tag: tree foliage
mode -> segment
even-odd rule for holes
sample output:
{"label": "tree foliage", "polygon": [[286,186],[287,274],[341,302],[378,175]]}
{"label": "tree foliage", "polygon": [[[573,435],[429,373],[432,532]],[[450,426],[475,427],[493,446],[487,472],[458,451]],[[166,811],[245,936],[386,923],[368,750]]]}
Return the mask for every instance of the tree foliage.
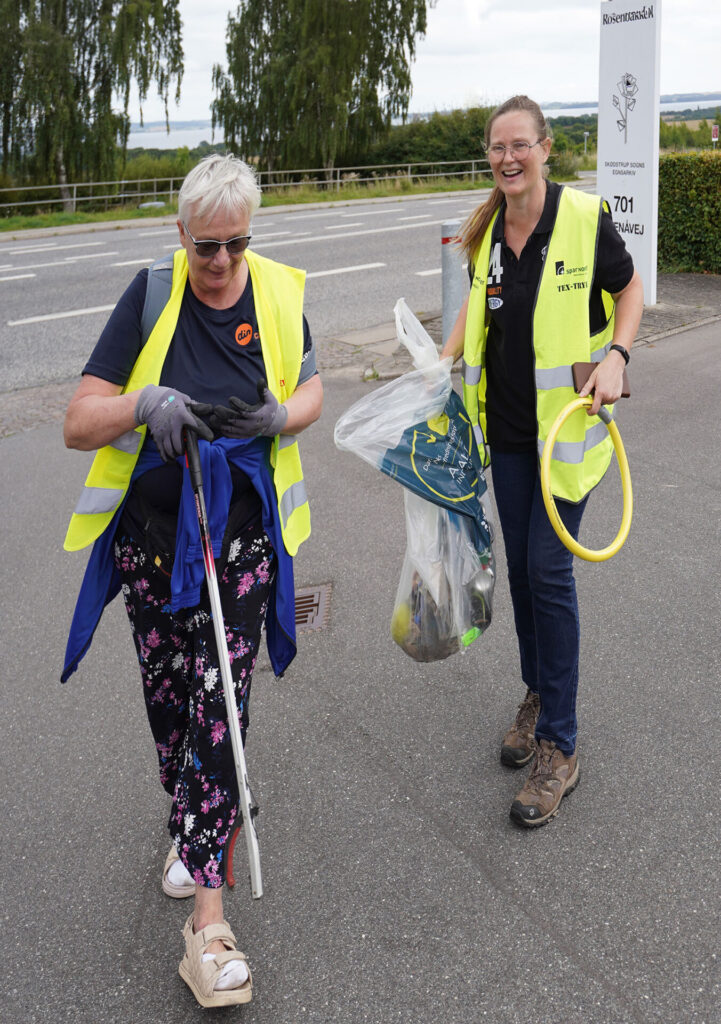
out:
{"label": "tree foliage", "polygon": [[3,34],[0,44],[0,94],[3,170],[37,181],[111,177],[115,172],[116,146],[125,149],[130,125],[128,113],[132,84],[136,83],[141,105],[154,82],[166,105],[173,82],[177,99],[182,73],[181,24],[177,0],[0,0]]}
{"label": "tree foliage", "polygon": [[448,112],[435,112],[426,118],[417,118],[404,125],[394,126],[388,136],[370,149],[353,155],[353,161],[360,163],[391,163],[465,160],[484,157],[481,144],[484,134],[486,122],[493,109],[479,106],[463,110],[459,109]]}
{"label": "tree foliage", "polygon": [[388,131],[393,118],[406,117],[411,89],[410,69],[417,37],[426,31],[426,0],[240,0],[236,15],[229,15],[226,42],[228,72],[217,64],[212,72],[216,97],[212,109],[214,126],[221,124],[227,144],[247,158],[257,157],[268,169],[302,167],[332,167],[346,150],[362,150]]}

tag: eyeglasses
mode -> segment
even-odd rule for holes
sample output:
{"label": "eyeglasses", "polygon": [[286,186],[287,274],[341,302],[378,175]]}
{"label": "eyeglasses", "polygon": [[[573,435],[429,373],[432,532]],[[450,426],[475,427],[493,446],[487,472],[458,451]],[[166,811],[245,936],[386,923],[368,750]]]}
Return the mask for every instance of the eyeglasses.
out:
{"label": "eyeglasses", "polygon": [[236,256],[242,254],[246,249],[253,235],[244,235],[236,236],[226,241],[210,240],[198,240],[193,237],[185,222],[181,221],[185,230],[193,243],[197,255],[202,258],[210,258],[216,255],[223,245],[230,256]]}
{"label": "eyeglasses", "polygon": [[537,142],[531,144],[526,141],[517,141],[512,143],[509,148],[501,144],[494,144],[485,148],[490,160],[494,161],[501,161],[505,156],[507,150],[510,150],[511,156],[515,159],[521,161],[526,160],[533,146],[540,145],[544,140],[537,140]]}

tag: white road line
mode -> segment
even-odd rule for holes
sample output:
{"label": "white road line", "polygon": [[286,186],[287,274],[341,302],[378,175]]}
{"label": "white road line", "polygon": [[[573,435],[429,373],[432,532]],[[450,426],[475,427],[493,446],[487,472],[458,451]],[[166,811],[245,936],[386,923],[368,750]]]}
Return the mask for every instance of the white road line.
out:
{"label": "white road line", "polygon": [[29,278],[33,278],[36,276],[33,272],[28,274],[20,274],[7,277],[0,277],[0,283],[12,281]]}
{"label": "white road line", "polygon": [[361,210],[350,213],[341,214],[340,216],[347,218],[362,216],[388,216],[388,215],[396,212],[396,207],[392,210],[384,209],[383,210],[365,211],[361,211]]}
{"label": "white road line", "polygon": [[282,231],[259,234],[253,233],[253,239],[264,239],[274,237],[281,235],[287,235],[293,233],[289,230],[285,231]]}
{"label": "white road line", "polygon": [[351,266],[322,271],[307,273],[305,278],[312,278],[365,270],[384,267],[386,263],[371,263],[369,264]]}
{"label": "white road line", "polygon": [[326,226],[325,230],[338,230],[341,228],[346,228],[351,227],[362,226],[362,222],[354,222],[349,224],[331,225]]}
{"label": "white road line", "polygon": [[52,243],[41,246],[16,248],[7,250],[9,255],[19,255],[32,254],[36,252],[51,251],[62,251],[70,249],[96,247],[106,244],[97,240],[92,242],[78,243],[62,245],[59,243]]}
{"label": "white road line", "polygon": [[154,257],[149,258],[137,259],[126,261],[112,263],[111,266],[118,267],[129,266],[141,264],[146,265],[154,262]]}
{"label": "white road line", "polygon": [[42,269],[52,267],[69,266],[80,260],[104,258],[111,256],[118,255],[118,251],[110,251],[106,252],[83,255],[77,255],[60,260],[51,262],[24,266],[13,268],[20,271]]}
{"label": "white road line", "polygon": [[[442,268],[437,268],[435,269],[416,272],[415,276],[430,276],[437,275],[442,273]],[[467,263],[462,263],[462,269],[467,271]]]}
{"label": "white road line", "polygon": [[430,214],[420,214],[422,215],[407,216],[398,218],[399,221],[404,221],[425,219],[431,216]]}
{"label": "white road line", "polygon": [[49,321],[66,318],[108,312],[114,309],[115,305],[108,305],[74,310],[51,314],[41,315],[7,322],[7,326],[16,326]]}
{"label": "white road line", "polygon": [[66,262],[75,262],[75,261],[91,259],[101,258],[120,254],[116,251],[105,252],[92,254],[76,255],[67,258]]}
{"label": "white road line", "polygon": [[58,244],[53,242],[52,244],[40,245],[32,247],[14,248],[10,248],[2,250],[5,253],[9,255],[21,255],[57,250]]}
{"label": "white road line", "polygon": [[[337,211],[324,212],[320,211],[304,214],[306,215],[298,214],[288,214],[292,217],[293,221],[297,221],[305,219],[314,219],[338,216]],[[345,216],[355,216],[359,214],[345,214]]]}
{"label": "white road line", "polygon": [[[366,229],[359,231],[350,231],[337,234],[332,238],[359,237],[364,235],[385,234],[392,231],[409,230],[420,227],[440,225],[446,221],[443,220],[432,220],[419,223],[386,226],[376,229]],[[262,243],[257,246],[253,245],[252,249],[277,246],[277,247],[293,245],[296,241],[305,243],[318,241],[329,242],[329,236],[311,236],[301,239],[286,239],[276,242]]]}
{"label": "white road line", "polygon": [[160,230],[148,231],[138,233],[138,237],[151,237],[173,233],[177,235],[178,234],[178,230],[177,226],[173,226],[175,227]]}

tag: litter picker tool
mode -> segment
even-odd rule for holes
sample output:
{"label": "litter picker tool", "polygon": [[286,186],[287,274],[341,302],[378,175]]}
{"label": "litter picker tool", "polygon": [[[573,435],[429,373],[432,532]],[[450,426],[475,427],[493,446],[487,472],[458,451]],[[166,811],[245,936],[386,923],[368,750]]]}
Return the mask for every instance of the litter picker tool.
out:
{"label": "litter picker tool", "polygon": [[[249,785],[229,657],[206,508],[197,438],[193,430],[185,429],[184,434],[186,456],[192,489],[194,494],[207,583],[226,706],[229,729],[240,796],[243,832],[245,836],[249,861],[251,892],[253,899],[261,899],[263,892],[258,840],[253,820],[254,815],[257,811]],[[228,845],[226,871],[229,885],[233,886],[232,857],[235,841],[235,833]]]}

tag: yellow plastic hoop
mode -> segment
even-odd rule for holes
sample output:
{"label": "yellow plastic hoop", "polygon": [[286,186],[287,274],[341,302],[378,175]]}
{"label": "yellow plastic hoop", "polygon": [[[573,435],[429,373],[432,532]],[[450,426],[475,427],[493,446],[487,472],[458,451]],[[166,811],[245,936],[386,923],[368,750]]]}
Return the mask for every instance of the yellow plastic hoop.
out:
{"label": "yellow plastic hoop", "polygon": [[591,395],[571,401],[561,412],[552,426],[544,445],[541,462],[541,484],[543,500],[551,523],[560,540],[575,555],[588,561],[599,562],[609,559],[619,551],[627,538],[632,518],[633,502],[631,479],[627,458],[618,428],[603,406],[599,412],[600,418],[605,422],[611,437],[618,460],[623,492],[623,511],[621,524],[617,535],[613,542],[605,548],[597,550],[588,549],[577,542],[567,530],[560,516],[550,489],[550,467],[553,450],[558,432],[565,421],[576,411],[591,405],[593,400]]}

